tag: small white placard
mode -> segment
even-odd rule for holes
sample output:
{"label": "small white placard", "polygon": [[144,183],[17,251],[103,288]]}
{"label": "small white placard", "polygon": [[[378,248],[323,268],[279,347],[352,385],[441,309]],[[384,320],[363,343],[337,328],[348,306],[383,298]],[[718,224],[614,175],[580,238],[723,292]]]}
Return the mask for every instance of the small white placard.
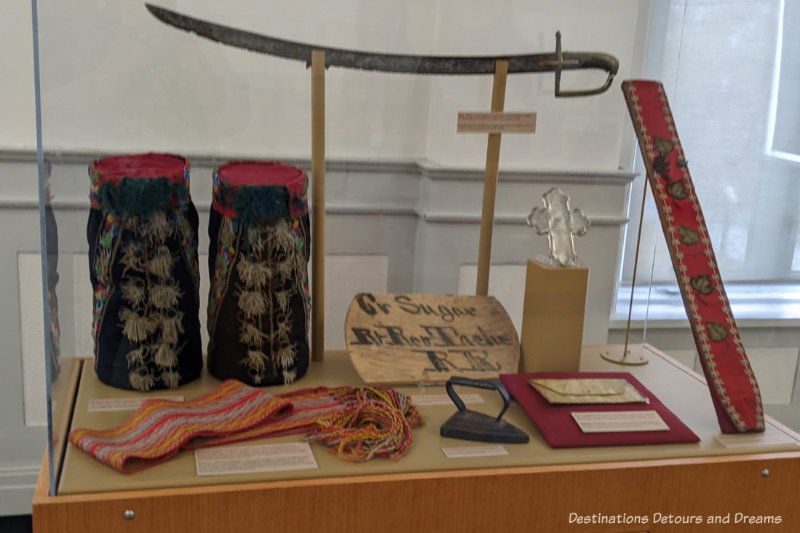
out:
{"label": "small white placard", "polygon": [[728,434],[721,434],[714,437],[718,443],[727,448],[754,448],[768,446],[796,446],[800,445],[798,442],[787,435],[778,431],[771,431],[769,430],[764,433]]}
{"label": "small white placard", "polygon": [[195,461],[198,476],[206,476],[270,472],[314,469],[319,468],[309,444],[305,442],[299,443],[289,443],[262,445],[223,447],[200,449],[195,451]]}
{"label": "small white placard", "polygon": [[637,410],[633,411],[604,411],[582,412],[571,412],[572,416],[578,424],[581,430],[585,433],[626,432],[659,431],[666,431],[670,429],[657,412],[653,410]]}
{"label": "small white placard", "polygon": [[519,112],[515,113],[497,112],[459,112],[457,122],[457,133],[534,133],[536,124],[536,113],[530,112]]}
{"label": "small white placard", "polygon": [[488,456],[501,456],[508,455],[508,451],[501,445],[490,445],[486,446],[451,447],[446,448],[442,448],[442,451],[447,458],[485,457]]}
{"label": "small white placard", "polygon": [[[419,406],[448,405],[454,405],[452,401],[447,394],[420,394],[411,396],[412,404]],[[485,403],[480,394],[474,393],[468,393],[466,394],[459,394],[459,396],[465,404]]]}
{"label": "small white placard", "polygon": [[143,398],[121,398],[93,399],[89,400],[88,408],[88,412],[118,411],[130,411],[138,409],[144,401],[157,399],[161,400],[180,401],[184,400],[184,396],[148,396]]}

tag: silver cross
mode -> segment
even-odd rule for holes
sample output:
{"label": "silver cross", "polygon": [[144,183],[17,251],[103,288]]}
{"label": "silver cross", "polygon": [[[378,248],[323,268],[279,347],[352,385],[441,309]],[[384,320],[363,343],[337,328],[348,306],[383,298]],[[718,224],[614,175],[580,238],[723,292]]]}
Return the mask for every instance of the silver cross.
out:
{"label": "silver cross", "polygon": [[556,261],[563,267],[576,265],[578,261],[575,252],[573,235],[585,235],[591,223],[579,208],[570,210],[569,197],[557,187],[553,187],[542,196],[544,207],[534,207],[527,219],[528,224],[540,235],[547,233],[548,237],[550,258]]}

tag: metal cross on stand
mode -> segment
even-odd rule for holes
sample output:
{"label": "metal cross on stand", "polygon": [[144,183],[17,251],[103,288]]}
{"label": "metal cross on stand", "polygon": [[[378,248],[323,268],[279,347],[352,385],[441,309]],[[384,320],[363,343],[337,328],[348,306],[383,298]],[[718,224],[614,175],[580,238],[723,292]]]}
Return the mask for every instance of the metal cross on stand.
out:
{"label": "metal cross on stand", "polygon": [[574,247],[574,235],[584,236],[592,223],[579,208],[570,210],[569,197],[557,187],[553,187],[542,196],[544,207],[534,207],[527,219],[528,224],[540,235],[547,234],[549,245],[549,257],[563,267],[578,265],[578,261]]}

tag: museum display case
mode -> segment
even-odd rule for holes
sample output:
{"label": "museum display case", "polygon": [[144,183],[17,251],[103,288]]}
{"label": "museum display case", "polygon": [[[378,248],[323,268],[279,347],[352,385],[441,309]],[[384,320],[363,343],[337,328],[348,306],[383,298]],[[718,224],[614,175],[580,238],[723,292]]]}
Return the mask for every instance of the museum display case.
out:
{"label": "museum display case", "polygon": [[[798,221],[788,217],[799,156],[791,154],[793,128],[780,117],[791,105],[782,75],[796,63],[779,30],[795,13],[764,1],[771,39],[742,38],[766,60],[749,62],[742,76],[760,80],[751,102],[732,89],[716,95],[729,79],[697,81],[708,57],[690,53],[703,26],[721,59],[741,53],[740,42],[718,44],[703,9],[727,9],[676,2],[314,2],[267,6],[260,2],[78,5],[40,0],[33,3],[40,220],[43,351],[35,355],[48,382],[45,410],[49,441],[34,499],[34,530],[129,531],[274,530],[493,529],[560,531],[654,531],[753,530],[764,523],[789,532],[800,520],[789,495],[800,476],[800,425],[793,402],[800,341],[796,301]],[[690,274],[701,305],[678,290],[681,248],[668,249],[653,196],[683,170],[688,189],[670,189],[676,203],[698,193],[690,218],[708,257],[717,259],[710,274]],[[546,377],[618,379],[637,400],[612,407],[587,407],[583,421],[567,408],[544,402],[527,381]],[[634,127],[639,101],[623,94],[622,81],[643,78],[660,79],[675,117],[668,150],[662,142],[645,163],[638,154],[637,134],[647,156],[647,127]],[[450,376],[496,380],[500,374],[514,401],[482,386],[444,386]],[[745,375],[750,388],[742,392],[708,344],[734,346],[725,354]],[[492,415],[463,431],[441,430],[454,412]],[[720,294],[724,335],[702,316]],[[758,120],[769,118],[747,135],[723,132],[732,121]],[[503,441],[502,421],[527,435],[526,442]],[[18,251],[20,272],[40,262],[37,253]],[[735,156],[769,140],[756,163]],[[756,176],[761,189],[739,188],[742,171]],[[726,97],[737,103],[732,110],[711,105]],[[467,433],[488,443],[454,438]]]}

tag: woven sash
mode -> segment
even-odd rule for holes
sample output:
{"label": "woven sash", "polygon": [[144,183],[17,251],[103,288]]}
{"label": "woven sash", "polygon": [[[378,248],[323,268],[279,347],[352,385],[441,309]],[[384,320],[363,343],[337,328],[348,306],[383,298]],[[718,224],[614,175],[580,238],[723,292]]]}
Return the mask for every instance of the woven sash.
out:
{"label": "woven sash", "polygon": [[673,264],[703,370],[707,380],[722,433],[764,431],[764,418],[759,388],[742,344],[717,267],[709,236],[663,87],[660,82],[641,80],[624,81],[622,87],[635,129]]}
{"label": "woven sash", "polygon": [[408,397],[392,389],[377,387],[317,387],[274,395],[234,380],[227,380],[211,392],[190,401],[180,402],[159,399],[147,401],[120,426],[107,430],[76,429],[69,434],[70,442],[93,457],[126,474],[152,467],[168,459],[180,451],[267,437],[300,434],[329,446],[341,458],[355,462],[363,462],[376,457],[386,457],[397,460],[403,457],[411,442],[411,428],[421,424],[421,418]]}

